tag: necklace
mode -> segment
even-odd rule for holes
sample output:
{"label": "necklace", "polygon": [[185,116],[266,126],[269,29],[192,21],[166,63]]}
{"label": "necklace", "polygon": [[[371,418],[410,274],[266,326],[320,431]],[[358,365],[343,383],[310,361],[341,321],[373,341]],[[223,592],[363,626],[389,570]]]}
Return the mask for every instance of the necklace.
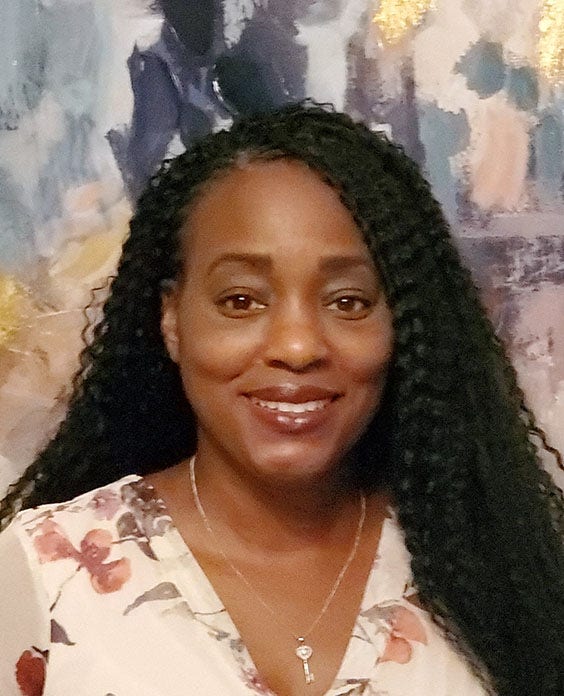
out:
{"label": "necklace", "polygon": [[[314,683],[315,677],[309,666],[309,661],[313,654],[313,649],[305,640],[312,632],[326,613],[345,575],[357,553],[364,525],[366,514],[366,495],[361,491],[360,496],[360,515],[352,547],[346,560],[339,572],[333,585],[324,602],[320,611],[305,632],[297,634],[288,629],[297,644],[295,651],[296,656],[301,660],[306,684]],[[189,461],[192,493],[196,507],[206,529],[216,544],[219,553],[224,561],[244,584],[255,596],[257,600],[279,624],[279,617],[269,604],[262,598],[253,585],[237,566],[231,561],[223,550],[220,542],[211,525],[201,502],[197,487],[195,473],[195,454]]]}

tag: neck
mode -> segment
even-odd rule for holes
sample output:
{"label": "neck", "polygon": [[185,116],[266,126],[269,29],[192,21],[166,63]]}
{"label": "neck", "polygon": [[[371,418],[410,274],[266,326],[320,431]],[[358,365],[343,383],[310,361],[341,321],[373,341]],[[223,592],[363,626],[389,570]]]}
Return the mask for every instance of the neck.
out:
{"label": "neck", "polygon": [[[237,534],[241,541],[264,550],[290,551],[294,548],[303,548],[304,543],[314,545],[322,541],[335,541],[334,533],[338,536],[342,533],[349,538],[351,524],[358,516],[361,493],[347,486],[341,468],[337,473],[310,481],[280,483],[249,476],[230,467],[223,468],[216,460],[212,463],[199,453],[194,463],[194,473],[199,497],[212,525],[220,532],[224,526]],[[190,462],[184,462],[183,466],[189,476]]]}

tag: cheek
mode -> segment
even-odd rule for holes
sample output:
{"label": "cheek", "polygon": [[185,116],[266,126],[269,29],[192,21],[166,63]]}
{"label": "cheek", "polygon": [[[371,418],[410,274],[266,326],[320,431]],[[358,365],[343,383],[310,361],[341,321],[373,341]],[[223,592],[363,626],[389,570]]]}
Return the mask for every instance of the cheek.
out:
{"label": "cheek", "polygon": [[360,380],[368,382],[374,382],[379,380],[386,371],[392,356],[392,344],[387,341],[369,344],[366,344],[372,348],[368,350],[357,351],[351,361],[354,363],[354,372]]}
{"label": "cheek", "polygon": [[350,355],[348,373],[353,384],[354,400],[353,417],[354,427],[359,435],[363,432],[379,409],[381,404],[386,384],[388,372],[393,356],[393,334],[391,330],[384,334],[380,333],[376,336],[366,337],[365,342],[359,342],[363,346],[371,346],[371,350],[358,350],[359,343],[356,343]]}
{"label": "cheek", "polygon": [[379,322],[376,328],[363,331],[356,335],[348,337],[341,347],[342,368],[347,370],[351,378],[355,383],[370,388],[378,389],[382,387],[386,377],[388,368],[393,354],[393,331],[390,322]]}
{"label": "cheek", "polygon": [[186,384],[191,384],[199,380],[206,380],[219,383],[229,381],[242,372],[253,358],[260,339],[257,331],[249,330],[244,331],[236,329],[225,330],[211,322],[187,322],[180,334],[180,369]]}

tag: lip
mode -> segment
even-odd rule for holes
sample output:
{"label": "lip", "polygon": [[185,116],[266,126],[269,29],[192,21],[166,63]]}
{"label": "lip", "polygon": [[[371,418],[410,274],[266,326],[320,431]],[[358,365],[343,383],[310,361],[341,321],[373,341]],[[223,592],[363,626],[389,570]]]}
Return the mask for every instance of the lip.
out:
{"label": "lip", "polygon": [[332,405],[342,395],[335,390],[311,385],[298,386],[294,385],[279,385],[256,389],[245,393],[250,412],[257,421],[269,429],[279,433],[296,435],[309,433],[317,430],[327,424],[331,420]]}

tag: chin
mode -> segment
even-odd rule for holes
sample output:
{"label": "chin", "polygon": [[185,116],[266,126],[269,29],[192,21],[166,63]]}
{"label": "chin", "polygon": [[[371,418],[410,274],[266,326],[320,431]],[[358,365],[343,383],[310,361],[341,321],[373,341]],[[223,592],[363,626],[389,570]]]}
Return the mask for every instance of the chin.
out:
{"label": "chin", "polygon": [[288,446],[286,449],[278,447],[271,454],[262,450],[260,458],[249,457],[252,467],[261,478],[276,482],[281,485],[302,484],[314,481],[320,481],[333,476],[342,469],[341,464],[345,456],[342,452],[325,453],[318,451],[308,451],[304,448]]}

